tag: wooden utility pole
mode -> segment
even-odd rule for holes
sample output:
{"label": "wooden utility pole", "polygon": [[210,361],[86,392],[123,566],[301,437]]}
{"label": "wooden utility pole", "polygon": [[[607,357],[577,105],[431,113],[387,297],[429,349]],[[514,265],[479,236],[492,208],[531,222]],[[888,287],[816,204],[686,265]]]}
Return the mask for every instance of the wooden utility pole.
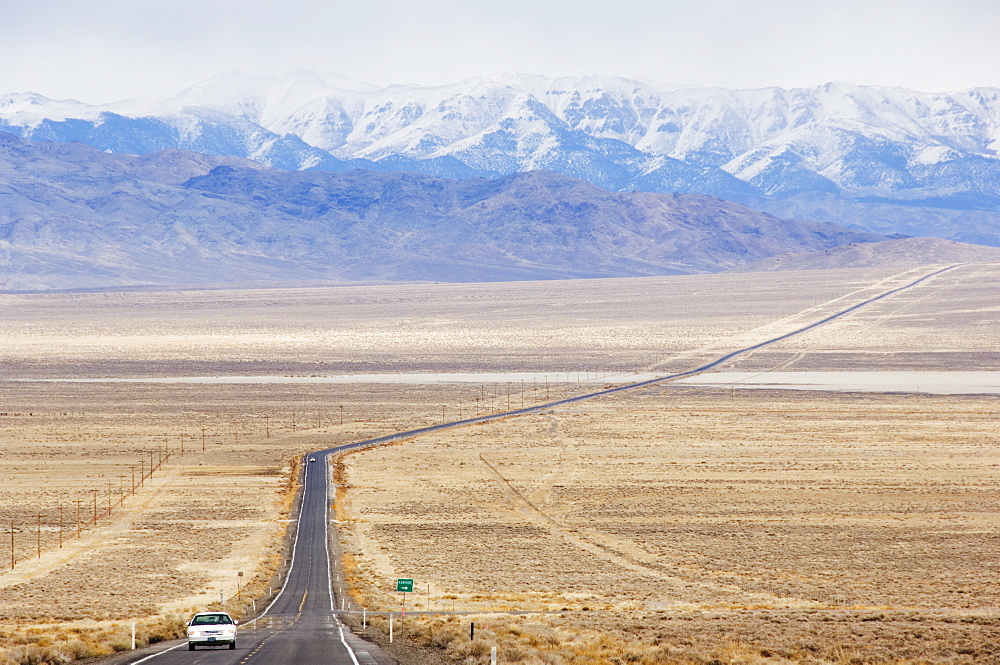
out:
{"label": "wooden utility pole", "polygon": [[80,538],[81,536],[81,517],[82,503],[83,499],[76,499],[77,509],[77,537]]}
{"label": "wooden utility pole", "polygon": [[97,522],[97,497],[100,490],[90,490],[93,494],[93,524],[96,528]]}
{"label": "wooden utility pole", "polygon": [[202,437],[202,452],[205,452],[205,442],[206,444],[205,438],[206,428],[202,427],[201,429]]}
{"label": "wooden utility pole", "polygon": [[265,414],[264,418],[265,420],[265,430],[266,438],[269,438],[269,415]]}

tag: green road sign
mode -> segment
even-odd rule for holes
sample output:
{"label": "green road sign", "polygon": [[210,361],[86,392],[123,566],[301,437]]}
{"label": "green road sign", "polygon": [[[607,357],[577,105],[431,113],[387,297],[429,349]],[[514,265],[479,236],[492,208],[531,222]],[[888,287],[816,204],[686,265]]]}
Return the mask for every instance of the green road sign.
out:
{"label": "green road sign", "polygon": [[414,585],[414,579],[405,579],[401,578],[396,580],[396,592],[412,592]]}

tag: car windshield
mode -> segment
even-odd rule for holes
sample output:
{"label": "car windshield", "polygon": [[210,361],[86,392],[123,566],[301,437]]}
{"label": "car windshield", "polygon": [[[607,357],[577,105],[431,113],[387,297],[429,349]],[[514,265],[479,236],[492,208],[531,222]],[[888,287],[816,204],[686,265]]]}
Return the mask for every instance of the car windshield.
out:
{"label": "car windshield", "polygon": [[231,618],[225,614],[207,614],[203,615],[198,615],[193,618],[191,625],[202,625],[225,624],[231,624],[232,622]]}

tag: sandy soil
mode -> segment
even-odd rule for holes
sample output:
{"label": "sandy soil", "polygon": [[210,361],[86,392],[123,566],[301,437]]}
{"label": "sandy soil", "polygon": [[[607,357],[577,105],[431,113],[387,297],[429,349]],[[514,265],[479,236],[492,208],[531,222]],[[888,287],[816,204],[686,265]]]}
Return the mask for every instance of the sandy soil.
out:
{"label": "sandy soil", "polygon": [[[604,612],[588,620],[576,614],[553,623],[542,617],[533,621],[574,633],[586,628],[616,636],[637,651],[659,644],[707,658],[724,646],[750,643],[755,651],[805,655],[800,646],[808,642],[833,663],[847,640],[859,662],[896,662],[887,657],[913,656],[915,662],[994,662],[980,658],[1000,645],[996,576],[1000,570],[1000,503],[994,490],[1000,478],[1000,402],[994,397],[949,397],[722,390],[664,387],[637,396],[609,398],[540,416],[469,428],[346,457],[342,542],[359,564],[358,578],[366,599],[385,609],[399,609],[400,598],[388,592],[395,577],[414,577],[419,591],[406,602],[413,609],[583,609]],[[974,642],[980,659],[950,660],[942,656]],[[856,630],[871,621],[880,621],[878,632]],[[483,617],[483,623],[506,626],[505,620]],[[934,630],[912,632],[914,621]]]}
{"label": "sandy soil", "polygon": [[[351,373],[504,372],[607,374],[685,369],[733,348],[774,336],[915,278],[921,271],[815,271],[799,274],[728,275],[575,282],[165,293],[0,295],[0,437],[0,564],[10,553],[8,524],[13,520],[15,568],[0,574],[0,622],[127,618],[204,605],[236,590],[236,571],[265,587],[278,554],[292,457],[304,451],[593,389],[573,384],[519,386],[516,382],[433,384],[215,384],[47,383],[30,379],[236,375],[305,376]],[[431,602],[484,610],[504,606],[630,611],[629,619],[690,612],[833,611],[862,606],[970,613],[995,604],[996,543],[996,401],[991,398],[817,395],[666,386],[533,417],[464,429],[349,458],[345,542],[368,602],[394,604],[384,593],[390,580],[402,573],[430,586]],[[994,323],[1000,267],[964,267],[813,333],[740,358],[727,369],[999,369]],[[617,620],[552,627],[652,648],[656,634]],[[131,469],[166,444],[173,454],[156,476],[130,497]],[[74,539],[77,499],[85,522],[96,492],[100,509],[110,496],[113,514]],[[743,615],[740,625],[780,646],[798,638]],[[942,627],[932,643],[954,655],[961,639]],[[996,626],[989,621],[961,626],[980,644]],[[870,627],[856,616],[843,622],[844,631]],[[59,505],[63,505],[63,548],[59,549]],[[43,556],[35,559],[40,514]],[[134,572],[124,588],[121,565]],[[697,635],[719,635],[698,623]]]}
{"label": "sandy soil", "polygon": [[[345,394],[334,387],[258,386],[221,386],[193,389],[189,386],[0,382],[4,405],[0,417],[0,436],[5,444],[0,462],[0,590],[0,615],[8,620],[105,618],[124,619],[205,605],[218,599],[220,589],[228,599],[238,592],[237,572],[244,571],[243,585],[258,575],[258,584],[267,584],[284,529],[293,457],[306,451],[394,431],[441,415],[437,394],[366,385]],[[132,494],[132,482],[149,470],[150,452],[156,464],[168,449],[171,457]],[[14,569],[10,569],[11,523],[14,527]]]}
{"label": "sandy soil", "polygon": [[753,370],[862,370],[1000,370],[1000,352],[995,323],[1000,315],[1000,301],[997,297],[1000,265],[967,265],[941,275],[919,288],[898,294],[808,333],[757,353],[734,364],[730,369]]}
{"label": "sandy soil", "polygon": [[[999,501],[992,489],[1000,478],[998,399],[712,391],[670,387],[646,391],[640,398],[620,396],[544,415],[429,436],[399,446],[349,455],[347,506],[360,552],[373,558],[382,577],[426,578],[443,593],[516,595],[548,591],[557,605],[611,607],[622,603],[650,608],[795,607],[991,608],[1000,601],[993,579],[1000,567]],[[573,593],[587,594],[589,601],[574,601]]]}
{"label": "sandy soil", "polygon": [[623,371],[670,361],[687,364],[679,355],[715,345],[729,345],[738,336],[781,323],[787,316],[834,301],[833,305],[899,282],[908,274],[871,271],[827,273],[815,272],[787,275],[724,275],[478,285],[435,285],[167,293],[0,295],[0,335],[5,341],[0,366],[8,377],[212,375],[302,374],[451,371]]}

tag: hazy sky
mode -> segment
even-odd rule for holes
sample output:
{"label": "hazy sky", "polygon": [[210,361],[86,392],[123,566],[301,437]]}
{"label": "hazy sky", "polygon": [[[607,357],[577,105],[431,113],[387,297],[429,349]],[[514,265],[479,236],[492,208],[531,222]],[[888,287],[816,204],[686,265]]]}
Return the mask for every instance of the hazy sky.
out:
{"label": "hazy sky", "polygon": [[608,3],[591,0],[354,0],[350,2],[311,0],[0,0],[0,93],[24,91],[94,103],[141,95],[168,95],[208,77],[234,69],[261,74],[277,74],[300,68],[330,72],[378,85],[397,83],[443,84],[482,74],[518,72],[558,76],[594,73],[643,78],[666,83],[735,87],[810,86],[836,80],[864,84],[899,85],[925,91],[950,91],[976,86],[1000,86],[1000,3],[995,0],[616,0]]}

